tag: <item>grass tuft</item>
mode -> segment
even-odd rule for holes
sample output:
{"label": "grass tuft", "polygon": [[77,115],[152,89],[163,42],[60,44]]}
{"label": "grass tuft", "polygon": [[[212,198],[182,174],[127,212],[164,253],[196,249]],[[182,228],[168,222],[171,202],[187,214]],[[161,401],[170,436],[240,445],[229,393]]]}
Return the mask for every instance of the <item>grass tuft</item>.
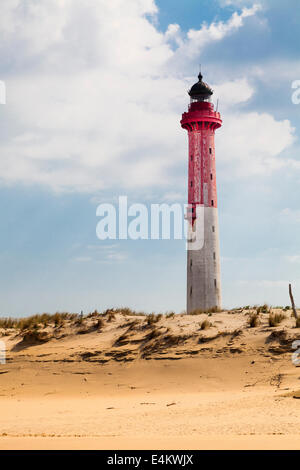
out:
{"label": "grass tuft", "polygon": [[270,307],[266,304],[264,304],[264,305],[256,307],[256,310],[257,314],[262,313],[270,313]]}
{"label": "grass tuft", "polygon": [[201,322],[200,325],[201,330],[205,330],[209,329],[212,325],[211,322],[207,321],[209,320],[205,320]]}
{"label": "grass tuft", "polygon": [[220,313],[222,310],[217,307],[212,307],[214,308],[206,309],[208,310],[197,309],[191,312],[190,311],[190,315],[196,315],[207,314]]}
{"label": "grass tuft", "polygon": [[174,318],[175,317],[175,313],[174,312],[170,312],[166,314],[166,318]]}
{"label": "grass tuft", "polygon": [[248,320],[249,327],[251,328],[255,328],[259,326],[260,324],[260,318],[258,313],[255,313],[251,314]]}
{"label": "grass tuft", "polygon": [[104,320],[101,318],[100,317],[96,323],[95,323],[94,327],[99,330],[103,328],[105,324]]}
{"label": "grass tuft", "polygon": [[271,327],[275,327],[279,325],[285,318],[286,320],[286,315],[281,313],[276,313],[274,314],[270,313],[269,318],[269,326]]}
{"label": "grass tuft", "polygon": [[159,322],[163,316],[164,315],[160,314],[157,315],[153,313],[152,313],[148,315],[147,320],[147,324],[150,326],[154,324]]}

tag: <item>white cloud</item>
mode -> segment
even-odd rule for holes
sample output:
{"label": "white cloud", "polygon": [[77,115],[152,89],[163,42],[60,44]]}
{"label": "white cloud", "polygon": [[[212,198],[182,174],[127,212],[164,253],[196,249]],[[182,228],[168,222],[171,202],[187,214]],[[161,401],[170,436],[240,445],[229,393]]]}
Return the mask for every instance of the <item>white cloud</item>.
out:
{"label": "white cloud", "polygon": [[162,196],[161,200],[169,203],[178,202],[184,201],[185,203],[186,196],[185,194],[178,191],[171,191],[166,193]]}
{"label": "white cloud", "polygon": [[300,210],[288,208],[284,208],[280,213],[280,217],[286,221],[291,222],[300,222]]}
{"label": "white cloud", "polygon": [[202,47],[207,43],[211,41],[217,41],[223,39],[225,36],[242,27],[244,23],[243,19],[255,15],[261,8],[260,4],[256,4],[249,8],[243,8],[241,14],[234,12],[230,19],[226,22],[221,21],[217,23],[214,22],[209,25],[205,25],[199,30],[190,30],[188,33],[188,37],[192,42],[194,44],[200,43]]}
{"label": "white cloud", "polygon": [[111,253],[107,255],[107,260],[117,261],[118,262],[124,261],[129,258],[128,257],[127,253]]}
{"label": "white cloud", "polygon": [[290,263],[295,264],[299,264],[300,262],[300,255],[294,255],[290,256],[286,256],[285,259]]}
{"label": "white cloud", "polygon": [[[50,0],[44,2],[13,0],[1,6],[0,31],[0,50],[2,62],[8,71],[7,101],[2,117],[13,121],[8,138],[0,142],[0,180],[4,183],[13,184],[17,182],[46,185],[55,190],[92,191],[108,188],[141,187],[163,185],[170,186],[174,183],[170,170],[181,163],[186,151],[186,137],[179,124],[180,116],[187,104],[186,90],[193,79],[182,78],[182,71],[187,61],[197,69],[199,52],[209,44],[218,41],[240,29],[248,17],[255,15],[261,7],[257,4],[232,15],[227,22],[205,24],[198,30],[191,30],[184,34],[178,25],[170,25],[164,35],[148,17],[156,15],[157,9],[154,0],[117,0],[110,2],[103,0],[91,0],[86,4],[79,0]],[[242,77],[234,81],[214,86],[224,108],[224,127],[219,139],[219,154],[228,167],[234,165],[238,172],[244,173],[247,164],[251,173],[274,169],[284,163],[276,157],[293,141],[293,131],[288,121],[279,122],[267,114],[237,114],[228,107],[249,100],[255,91],[247,80]]]}
{"label": "white cloud", "polygon": [[178,46],[173,55],[169,61],[170,66],[181,69],[191,61],[198,58],[203,49],[209,45],[220,41],[226,37],[231,35],[238,31],[244,24],[246,18],[253,16],[262,9],[258,3],[249,8],[243,8],[241,13],[234,12],[230,18],[226,21],[212,22],[211,24],[203,23],[199,30],[191,29],[187,32],[186,36],[183,35],[178,25],[170,25],[166,33],[165,38],[168,39],[172,38]]}
{"label": "white cloud", "polygon": [[247,79],[243,78],[241,79],[237,79],[233,81],[227,82],[213,86],[214,94],[214,101],[219,98],[220,102],[221,109],[227,109],[237,104],[242,103],[248,101],[252,97],[254,93],[254,89],[249,83]]}
{"label": "white cloud", "polygon": [[72,261],[79,262],[92,262],[109,264],[124,261],[128,259],[128,253],[121,251],[118,243],[113,243],[109,244],[105,243],[100,243],[96,245],[89,245],[84,248],[79,246],[78,250],[85,252],[82,255],[72,258]]}
{"label": "white cloud", "polygon": [[267,174],[282,167],[290,165],[288,161],[280,157],[281,152],[293,144],[295,140],[294,130],[288,120],[277,121],[269,114],[265,113],[261,114],[253,112],[249,113],[232,113],[224,117],[223,131],[217,135],[219,149],[218,158],[221,164],[226,166],[229,177],[239,176],[244,177],[248,177],[252,175]]}
{"label": "white cloud", "polygon": [[[241,7],[245,7],[253,4],[253,0],[219,0],[221,6],[230,6]],[[260,7],[260,4],[259,5]]]}
{"label": "white cloud", "polygon": [[268,174],[283,167],[297,167],[299,162],[281,157],[281,153],[293,144],[296,140],[295,131],[288,120],[277,121],[273,116],[267,113],[247,112],[240,112],[238,105],[245,103],[253,97],[255,90],[247,79],[243,78],[213,86],[214,90],[214,102],[219,98],[219,107],[223,120],[223,127],[221,131],[217,131],[217,144],[218,152],[217,157],[226,178],[241,177],[247,178],[252,175]]}

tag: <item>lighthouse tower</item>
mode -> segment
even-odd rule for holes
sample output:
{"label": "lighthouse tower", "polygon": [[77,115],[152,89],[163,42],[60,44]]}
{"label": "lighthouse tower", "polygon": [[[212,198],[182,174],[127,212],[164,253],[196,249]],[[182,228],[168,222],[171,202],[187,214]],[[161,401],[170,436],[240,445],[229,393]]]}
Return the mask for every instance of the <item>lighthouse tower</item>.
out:
{"label": "lighthouse tower", "polygon": [[215,155],[215,146],[214,142],[215,130],[222,126],[221,114],[214,110],[214,106],[211,102],[212,90],[203,80],[200,72],[198,82],[189,90],[190,100],[188,111],[182,115],[181,126],[188,131],[189,149],[188,184],[188,211],[187,215],[189,226],[189,233],[202,233],[202,240],[199,247],[188,242],[187,259],[187,313],[197,310],[206,310],[221,306],[220,263],[218,214],[216,180]]}

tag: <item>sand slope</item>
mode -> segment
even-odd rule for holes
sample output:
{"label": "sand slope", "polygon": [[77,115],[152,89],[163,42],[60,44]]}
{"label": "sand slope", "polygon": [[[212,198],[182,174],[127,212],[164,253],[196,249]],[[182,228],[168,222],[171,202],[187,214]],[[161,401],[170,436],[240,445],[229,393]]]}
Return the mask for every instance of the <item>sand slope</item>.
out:
{"label": "sand slope", "polygon": [[[98,316],[87,318],[79,325],[72,320],[59,327],[52,325],[43,328],[45,342],[40,343],[23,339],[24,334],[14,330],[3,331],[7,349],[7,363],[0,365],[0,449],[79,448],[129,449],[162,449],[187,448],[191,449],[254,448],[300,448],[300,377],[300,369],[291,363],[292,341],[300,338],[300,330],[293,327],[295,322],[290,316],[274,329],[268,326],[268,315],[261,315],[261,325],[256,328],[248,328],[248,311],[234,313],[222,312],[209,317],[205,315],[165,317],[149,325],[146,317],[117,315],[101,317],[101,327],[98,326]],[[205,318],[213,325],[203,332],[199,326]]]}

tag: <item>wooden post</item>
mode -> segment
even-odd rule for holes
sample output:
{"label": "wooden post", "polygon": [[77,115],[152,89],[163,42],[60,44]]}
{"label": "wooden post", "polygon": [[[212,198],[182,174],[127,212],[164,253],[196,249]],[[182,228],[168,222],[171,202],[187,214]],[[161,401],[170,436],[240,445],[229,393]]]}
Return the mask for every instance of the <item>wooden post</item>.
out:
{"label": "wooden post", "polygon": [[295,305],[294,298],[292,292],[292,287],[290,283],[289,285],[289,293],[291,301],[293,312],[296,319],[298,320],[298,315]]}

